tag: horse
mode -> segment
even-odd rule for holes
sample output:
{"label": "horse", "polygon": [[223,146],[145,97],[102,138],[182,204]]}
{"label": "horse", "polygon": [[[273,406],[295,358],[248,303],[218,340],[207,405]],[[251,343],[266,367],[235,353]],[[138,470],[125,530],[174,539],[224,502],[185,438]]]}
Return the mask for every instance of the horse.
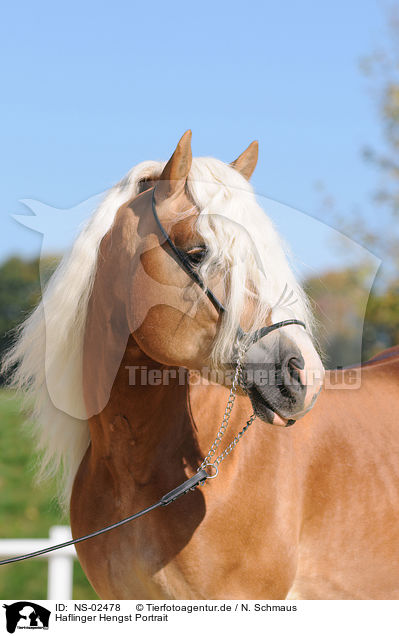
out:
{"label": "horse", "polygon": [[108,193],[51,280],[36,311],[27,320],[4,364],[14,369],[13,383],[26,391],[35,402],[33,417],[44,474],[62,473],[61,496],[69,510],[74,538],[117,521],[152,504],[203,466],[215,478],[164,508],[159,508],[144,517],[77,545],[78,558],[98,596],[109,599],[399,599],[399,525],[396,518],[399,501],[399,347],[377,357],[361,368],[354,370],[325,371],[317,348],[310,305],[289,264],[280,239],[266,213],[258,206],[249,180],[257,164],[258,146],[255,141],[229,165],[213,158],[192,158],[190,131],[185,132],[168,162],[147,161],[138,165]]}

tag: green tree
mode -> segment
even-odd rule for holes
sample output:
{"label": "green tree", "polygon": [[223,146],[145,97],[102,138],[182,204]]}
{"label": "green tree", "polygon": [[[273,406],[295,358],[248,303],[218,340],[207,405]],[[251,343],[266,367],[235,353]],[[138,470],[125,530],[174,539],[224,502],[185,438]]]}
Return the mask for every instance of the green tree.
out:
{"label": "green tree", "polygon": [[[366,78],[377,109],[384,141],[381,147],[377,149],[367,146],[363,149],[363,158],[376,168],[376,184],[372,200],[375,211],[374,219],[368,219],[361,208],[350,214],[340,214],[333,203],[334,198],[327,194],[321,207],[322,216],[345,234],[364,245],[381,258],[383,263],[368,300],[363,332],[362,359],[367,359],[381,349],[399,344],[399,118],[399,9],[392,9],[388,17],[388,37],[384,47],[377,50],[361,61],[361,69]],[[327,359],[332,366],[360,362],[359,355],[354,360],[353,326],[354,320],[363,321],[363,316],[357,302],[359,289],[363,294],[361,271],[365,268],[359,267],[359,276],[349,269],[345,269],[340,272],[328,272],[319,278],[307,281],[308,290],[315,302],[316,312],[321,328],[321,339],[327,353]],[[322,338],[325,331],[332,334],[328,340]],[[333,321],[327,319],[328,315],[335,316]]]}
{"label": "green tree", "polygon": [[[326,366],[330,368],[342,367],[360,362],[362,355],[362,338],[368,295],[369,286],[368,282],[370,273],[368,266],[352,267],[339,270],[328,271],[323,274],[308,279],[305,283],[306,290],[312,300],[313,307],[318,327],[318,339]],[[371,351],[367,350],[363,353],[367,357]]]}

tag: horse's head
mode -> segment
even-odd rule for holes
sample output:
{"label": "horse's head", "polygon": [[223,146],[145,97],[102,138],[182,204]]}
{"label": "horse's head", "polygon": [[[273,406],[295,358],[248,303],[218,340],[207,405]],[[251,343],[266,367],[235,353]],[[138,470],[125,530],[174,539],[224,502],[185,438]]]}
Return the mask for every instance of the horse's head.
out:
{"label": "horse's head", "polygon": [[[258,205],[248,181],[257,162],[257,146],[255,142],[229,166],[215,159],[191,159],[191,134],[187,131],[167,164],[144,163],[134,198],[119,209],[112,232],[114,245],[121,245],[121,266],[127,274],[119,282],[115,279],[115,289],[126,302],[126,285],[128,285],[127,314],[129,329],[140,350],[159,363],[201,371],[218,370],[218,381],[224,383],[224,371],[232,369],[237,356],[237,333],[246,332],[240,343],[245,349],[243,383],[257,414],[265,421],[281,424],[301,416],[313,405],[323,381],[323,367],[310,338],[310,315],[304,294],[292,275],[278,237],[269,219]],[[291,319],[301,320],[307,328],[295,323],[274,331],[254,342],[250,335],[263,326]],[[215,299],[226,309],[221,311]],[[204,289],[211,289],[211,295],[205,293]]]}

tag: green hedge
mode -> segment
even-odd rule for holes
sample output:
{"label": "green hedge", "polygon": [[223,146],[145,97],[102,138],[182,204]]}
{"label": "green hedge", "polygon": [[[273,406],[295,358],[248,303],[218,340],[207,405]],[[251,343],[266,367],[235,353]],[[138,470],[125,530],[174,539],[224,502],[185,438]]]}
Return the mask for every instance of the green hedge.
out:
{"label": "green hedge", "polygon": [[[54,499],[54,485],[50,483],[44,486],[35,484],[34,475],[35,458],[32,452],[32,446],[28,433],[22,426],[23,421],[20,401],[13,392],[2,389],[0,395],[0,538],[46,538],[52,525],[67,524],[69,520],[62,516],[58,506]],[[47,594],[47,560],[33,560],[0,567],[0,598],[5,599],[45,599]],[[77,560],[74,566],[74,580],[73,599],[97,599],[96,595],[86,578]]]}

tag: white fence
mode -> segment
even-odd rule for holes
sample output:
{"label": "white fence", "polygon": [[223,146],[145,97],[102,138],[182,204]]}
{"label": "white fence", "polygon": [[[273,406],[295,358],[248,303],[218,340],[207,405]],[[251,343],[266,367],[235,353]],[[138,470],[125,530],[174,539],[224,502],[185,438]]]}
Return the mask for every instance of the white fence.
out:
{"label": "white fence", "polygon": [[[44,558],[48,559],[48,570],[47,597],[50,600],[65,599],[72,599],[73,575],[73,559],[76,558],[76,552],[74,546],[72,545],[36,558]],[[62,543],[72,538],[69,526],[52,526],[49,531],[49,539],[0,539],[0,559],[10,558],[16,556],[47,548],[55,544]]]}

